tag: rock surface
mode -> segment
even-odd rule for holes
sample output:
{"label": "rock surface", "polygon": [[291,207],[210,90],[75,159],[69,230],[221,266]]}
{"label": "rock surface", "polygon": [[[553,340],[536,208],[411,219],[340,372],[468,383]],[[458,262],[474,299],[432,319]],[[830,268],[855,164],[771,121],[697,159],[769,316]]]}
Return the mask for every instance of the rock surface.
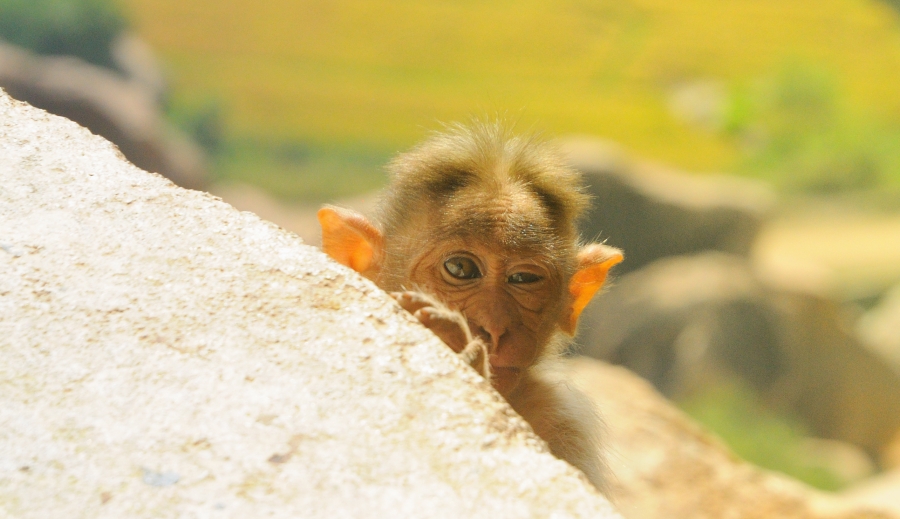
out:
{"label": "rock surface", "polygon": [[584,357],[568,360],[575,384],[600,406],[607,424],[609,442],[612,451],[608,457],[615,476],[613,495],[615,503],[623,515],[630,519],[714,519],[731,518],[754,519],[808,519],[893,518],[900,517],[875,504],[868,504],[824,494],[785,477],[764,471],[738,459],[716,439],[697,426],[653,390],[651,386],[626,370]]}
{"label": "rock surface", "polygon": [[155,97],[158,93],[149,91],[147,86],[135,81],[129,81],[110,70],[89,64],[77,58],[56,56],[39,56],[0,41],[0,88],[4,89],[13,97],[75,121],[116,144],[128,160],[144,170],[160,173],[182,187],[198,189],[205,185],[207,175],[204,153],[195,144],[166,123],[163,119]]}
{"label": "rock surface", "polygon": [[886,472],[863,482],[842,492],[842,498],[863,506],[878,507],[891,510],[896,514],[900,514],[900,468],[892,471]]}
{"label": "rock surface", "polygon": [[333,262],[289,233],[203,193],[184,190],[126,163],[114,146],[72,123],[15,101],[0,93],[0,517],[33,518],[108,517],[372,517],[619,517],[576,470],[553,456],[487,383],[373,285]]}
{"label": "rock surface", "polygon": [[867,346],[880,355],[893,365],[900,374],[900,284],[886,293],[878,305],[864,314],[857,324],[857,333]]}

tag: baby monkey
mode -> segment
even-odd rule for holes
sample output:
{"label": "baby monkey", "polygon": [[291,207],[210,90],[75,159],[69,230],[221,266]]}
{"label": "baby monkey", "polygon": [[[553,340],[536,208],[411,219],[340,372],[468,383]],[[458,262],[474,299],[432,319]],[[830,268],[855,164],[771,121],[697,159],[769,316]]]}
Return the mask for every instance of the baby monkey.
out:
{"label": "baby monkey", "polygon": [[580,186],[580,176],[547,144],[535,138],[511,135],[501,124],[481,122],[469,126],[455,125],[395,158],[389,165],[390,183],[373,223],[357,212],[327,205],[317,213],[323,230],[323,250],[334,259],[364,275],[385,290],[485,378],[533,428],[556,456],[581,469],[598,489],[604,490],[604,468],[598,436],[600,424],[588,400],[569,387],[551,368],[575,331],[580,313],[603,284],[610,268],[624,259],[620,251],[599,243],[580,245],[574,223],[589,201]]}

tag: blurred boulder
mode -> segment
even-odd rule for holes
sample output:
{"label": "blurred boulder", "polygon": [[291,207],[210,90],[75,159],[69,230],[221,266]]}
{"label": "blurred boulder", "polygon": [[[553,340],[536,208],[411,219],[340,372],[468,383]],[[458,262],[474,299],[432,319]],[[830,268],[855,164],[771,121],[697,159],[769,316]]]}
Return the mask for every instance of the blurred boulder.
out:
{"label": "blurred boulder", "polygon": [[113,42],[110,50],[112,58],[116,66],[132,83],[144,88],[147,93],[157,104],[163,105],[168,93],[168,86],[163,70],[152,49],[146,41],[131,32],[123,32]]}
{"label": "blurred boulder", "polygon": [[836,498],[781,475],[766,471],[740,460],[715,438],[666,401],[648,384],[624,369],[583,357],[567,360],[575,384],[591,398],[602,412],[607,424],[611,468],[615,476],[614,501],[622,515],[630,519],[719,519],[724,518],[835,519],[900,517],[900,512],[881,511],[889,507]]}
{"label": "blurred boulder", "polygon": [[619,278],[585,310],[577,343],[584,354],[628,367],[645,378],[670,397],[679,398],[728,377],[738,376],[774,406],[800,416],[817,436],[845,441],[863,447],[870,455],[883,456],[892,437],[900,430],[900,374],[855,339],[850,319],[841,305],[818,295],[783,290],[760,283],[744,258],[718,253],[704,253],[699,255],[665,258]]}
{"label": "blurred boulder", "polygon": [[874,353],[856,337],[853,327],[854,316],[842,304],[816,294],[780,290],[772,286],[773,307],[780,317],[781,340],[779,347],[788,368],[778,383],[770,388],[767,396],[777,405],[790,409],[803,418],[817,435],[841,440],[859,445],[878,458],[884,457],[891,441],[900,430],[900,372],[895,370],[880,356]]}
{"label": "blurred boulder", "polygon": [[577,340],[580,353],[625,366],[650,381],[666,395],[676,397],[690,393],[698,387],[713,382],[713,377],[738,375],[759,390],[769,387],[783,377],[786,369],[784,354],[779,349],[780,335],[778,317],[770,305],[766,291],[754,278],[745,259],[735,255],[710,252],[691,256],[678,256],[659,260],[639,270],[621,276],[584,311]]}
{"label": "blurred boulder", "polygon": [[865,480],[878,472],[878,468],[872,458],[859,446],[843,441],[810,437],[804,437],[796,446],[791,453],[807,467],[813,467],[827,471],[842,488]]}
{"label": "blurred boulder", "polygon": [[587,239],[600,239],[625,251],[627,260],[618,267],[622,273],[635,270],[659,258],[711,250],[747,255],[762,222],[770,211],[774,195],[762,184],[741,178],[709,175],[698,176],[679,173],[659,166],[630,160],[616,145],[597,139],[582,137],[574,137],[560,141],[559,146],[572,165],[584,173],[588,193],[593,197],[593,205],[583,220],[582,233]]}
{"label": "blurred boulder", "polygon": [[857,323],[857,331],[859,336],[867,346],[886,359],[900,372],[900,284],[888,292],[877,306],[864,314]]}
{"label": "blurred boulder", "polygon": [[804,201],[795,200],[791,207],[785,206],[779,215],[766,223],[757,239],[751,254],[755,270],[765,283],[799,292],[816,293],[840,301],[870,301],[881,297],[900,281],[900,213],[873,212],[834,201],[808,199]]}
{"label": "blurred boulder", "polygon": [[882,458],[882,462],[883,466],[900,470],[900,430],[895,435],[884,450]]}
{"label": "blurred boulder", "polygon": [[201,190],[206,184],[207,173],[204,154],[199,147],[164,121],[158,104],[146,87],[124,79],[113,71],[89,64],[75,57],[39,56],[14,46],[0,42],[0,86],[13,97],[77,122],[114,143],[128,160],[144,170],[160,173],[182,187]]}
{"label": "blurred boulder", "polygon": [[869,506],[889,509],[900,515],[900,468],[871,477],[840,493],[841,497],[860,506]]}
{"label": "blurred boulder", "polygon": [[[242,211],[249,211],[298,235],[305,243],[315,246],[321,246],[321,228],[317,218],[317,213],[322,204],[299,203],[293,204],[283,202],[260,188],[240,182],[227,181],[212,184],[207,191],[221,198],[227,203]],[[349,198],[331,201],[334,205],[358,211],[364,214],[371,214],[375,209],[381,191],[375,191]]]}

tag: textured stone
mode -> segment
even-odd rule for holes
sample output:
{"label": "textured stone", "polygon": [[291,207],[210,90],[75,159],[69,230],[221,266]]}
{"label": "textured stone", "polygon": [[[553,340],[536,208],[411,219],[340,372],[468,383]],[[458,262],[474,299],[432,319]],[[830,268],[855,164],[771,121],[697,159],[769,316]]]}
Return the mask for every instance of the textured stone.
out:
{"label": "textured stone", "polygon": [[550,455],[530,429],[480,377],[376,287],[274,225],[237,211],[209,194],[185,190],[127,163],[113,145],[70,122],[17,102],[0,92],[0,518],[134,517],[390,517],[619,517],[578,471]]}

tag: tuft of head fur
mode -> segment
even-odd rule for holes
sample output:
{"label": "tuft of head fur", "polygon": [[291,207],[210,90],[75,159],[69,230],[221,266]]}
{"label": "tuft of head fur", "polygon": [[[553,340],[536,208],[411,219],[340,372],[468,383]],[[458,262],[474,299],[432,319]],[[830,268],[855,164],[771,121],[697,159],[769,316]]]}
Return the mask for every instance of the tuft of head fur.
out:
{"label": "tuft of head fur", "polygon": [[580,175],[566,163],[551,145],[534,135],[516,136],[501,122],[477,121],[468,125],[459,124],[449,125],[444,132],[437,133],[409,151],[399,155],[389,164],[390,184],[383,201],[380,222],[386,236],[392,236],[425,211],[436,207],[452,211],[463,193],[477,192],[486,200],[520,200],[530,197],[538,202],[540,210],[554,234],[573,243],[576,235],[575,222],[587,205],[588,197],[582,192]]}

